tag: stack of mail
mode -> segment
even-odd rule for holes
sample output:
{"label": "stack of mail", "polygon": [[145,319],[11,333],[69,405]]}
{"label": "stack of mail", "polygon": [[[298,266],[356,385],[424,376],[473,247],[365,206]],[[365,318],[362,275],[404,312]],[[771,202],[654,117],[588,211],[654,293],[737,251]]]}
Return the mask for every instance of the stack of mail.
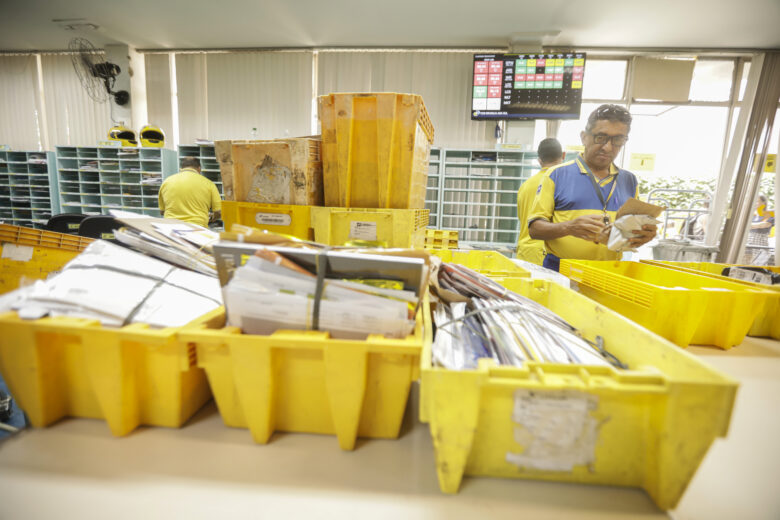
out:
{"label": "stack of mail", "polygon": [[215,264],[211,247],[219,238],[218,234],[198,225],[173,219],[146,217],[142,215],[127,216],[127,212],[115,213],[116,220],[126,226],[115,231],[115,236],[117,240],[137,250],[166,261],[210,276],[216,276]]}
{"label": "stack of mail", "polygon": [[21,296],[13,302],[12,307],[22,318],[35,319],[45,316],[67,316],[96,319],[106,326],[120,326],[132,323],[147,323],[154,327],[173,327],[182,326],[222,305],[219,284],[215,278],[189,271],[105,241],[95,241],[65,266],[59,274],[20,290]]}
{"label": "stack of mail", "polygon": [[479,358],[490,358],[500,365],[521,366],[527,362],[558,363],[626,367],[604,348],[602,337],[593,342],[587,340],[580,332],[549,309],[530,299],[506,289],[487,277],[460,265],[442,263],[434,287],[442,300],[432,315],[437,328],[432,348],[433,361],[439,366],[455,370],[472,369],[477,367]]}
{"label": "stack of mail", "polygon": [[[240,327],[243,332],[253,334],[270,334],[278,330],[327,330],[333,338],[363,339],[372,333],[394,338],[407,337],[415,327],[414,315],[425,287],[426,261],[421,258],[338,251],[325,252],[312,249],[301,249],[226,242],[219,242],[214,249],[219,268],[229,325]],[[325,269],[318,278],[318,269]]]}

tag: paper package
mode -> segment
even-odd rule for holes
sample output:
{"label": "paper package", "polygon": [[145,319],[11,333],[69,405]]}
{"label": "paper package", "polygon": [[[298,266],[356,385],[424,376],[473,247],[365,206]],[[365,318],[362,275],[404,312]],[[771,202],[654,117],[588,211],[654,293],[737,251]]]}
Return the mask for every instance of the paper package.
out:
{"label": "paper package", "polygon": [[131,323],[146,323],[154,327],[174,327],[183,326],[206,313],[221,306],[222,302],[219,284],[215,278],[185,270],[109,242],[98,240],[89,245],[84,252],[65,265],[60,273],[34,285],[12,304],[24,319],[34,319],[44,316],[67,316],[99,320],[103,326],[120,326]]}
{"label": "paper package", "polygon": [[[661,223],[655,219],[667,208],[640,201],[635,198],[629,198],[617,211],[615,221],[604,228],[596,240],[597,243],[605,244],[611,251],[636,251],[627,247],[629,240],[635,237],[633,230],[640,231],[643,225]],[[626,218],[624,217],[643,217],[636,219]]]}
{"label": "paper package", "polygon": [[[278,330],[311,330],[313,326],[317,278],[309,274],[304,274],[252,255],[238,268],[223,290],[229,325],[240,327],[245,334],[270,334]],[[319,330],[329,331],[333,338],[354,339],[363,339],[370,334],[381,334],[388,337],[401,338],[411,333],[414,327],[414,320],[409,317],[409,304],[417,304],[417,299],[414,291],[382,289],[344,280],[325,279],[319,309]]]}

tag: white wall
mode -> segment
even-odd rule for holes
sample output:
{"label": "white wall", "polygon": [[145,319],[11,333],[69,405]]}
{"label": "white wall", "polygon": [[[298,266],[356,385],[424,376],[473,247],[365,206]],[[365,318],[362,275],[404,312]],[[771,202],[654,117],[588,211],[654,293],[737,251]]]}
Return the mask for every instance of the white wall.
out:
{"label": "white wall", "polygon": [[413,93],[421,95],[431,118],[435,131],[435,146],[448,147],[493,147],[495,143],[493,128],[496,124],[470,120],[471,92],[471,78],[473,63],[473,53],[459,52],[352,52],[321,51],[319,55],[318,89],[320,94],[335,92],[360,92],[364,91]]}
{"label": "white wall", "polygon": [[257,129],[257,137],[263,139],[308,135],[310,131],[310,118],[312,91],[312,52],[259,52],[255,53],[207,54],[207,68],[209,137],[213,139],[251,138],[252,127]]}
{"label": "white wall", "polygon": [[208,124],[207,117],[208,111],[206,85],[206,54],[201,54],[175,54],[176,85],[178,113],[179,143],[184,144],[194,143],[195,139],[208,137]]}
{"label": "white wall", "polygon": [[145,71],[147,115],[148,124],[159,126],[165,132],[168,147],[172,147],[173,133],[171,95],[170,61],[168,54],[148,54],[143,56],[145,64]]}
{"label": "white wall", "polygon": [[42,143],[40,136],[40,126],[38,100],[36,95],[38,79],[36,57],[31,54],[21,56],[0,56],[0,145],[9,145],[12,149],[25,150],[39,150]]}
{"label": "white wall", "polygon": [[98,103],[91,99],[81,84],[73,68],[70,55],[59,54],[53,55],[43,54],[41,58],[43,77],[43,90],[45,102],[49,148],[53,150],[58,145],[95,145],[98,140],[105,139],[112,125],[109,103]]}
{"label": "white wall", "polygon": [[[133,102],[133,127],[136,131],[147,122],[161,127],[166,135],[169,148],[199,139],[252,138],[252,128],[257,128],[257,138],[272,138],[310,134],[312,118],[316,121],[316,95],[342,91],[406,92],[422,95],[435,128],[435,145],[454,147],[493,146],[493,124],[470,121],[470,82],[472,54],[464,52],[318,52],[317,85],[313,85],[313,53],[306,51],[246,52],[151,54],[134,57]],[[104,138],[113,123],[109,103],[95,103],[83,89],[67,54],[41,55],[43,94],[47,125],[44,130],[37,99],[39,95],[35,56],[12,56],[0,58],[0,114],[4,110],[13,117],[0,120],[0,144],[9,144],[16,148],[36,148],[44,141],[39,134],[48,132],[50,149],[58,145],[93,145]],[[113,121],[123,119],[114,110]],[[173,127],[178,125],[178,144]]]}

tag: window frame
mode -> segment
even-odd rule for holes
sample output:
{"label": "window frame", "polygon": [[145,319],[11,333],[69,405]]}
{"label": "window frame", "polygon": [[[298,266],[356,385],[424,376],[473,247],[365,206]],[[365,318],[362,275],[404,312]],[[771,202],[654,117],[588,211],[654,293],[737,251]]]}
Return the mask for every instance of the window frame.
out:
{"label": "window frame", "polygon": [[[722,154],[720,164],[721,169],[728,151],[728,145],[731,139],[731,130],[735,113],[735,109],[742,106],[742,102],[739,98],[740,84],[743,78],[745,64],[752,61],[750,55],[738,55],[734,56],[714,55],[696,56],[697,61],[730,61],[734,63],[729,99],[725,101],[695,101],[689,100],[684,102],[659,100],[647,101],[636,101],[631,97],[632,83],[635,61],[637,57],[650,55],[650,53],[635,53],[605,54],[592,52],[588,56],[588,61],[616,61],[625,60],[627,64],[623,92],[623,96],[620,100],[612,99],[605,99],[583,98],[581,103],[591,103],[598,104],[611,103],[625,105],[630,112],[633,105],[654,106],[652,105],[706,107],[727,107],[728,111],[724,136],[722,143]],[[617,163],[622,166],[625,161],[625,148],[622,148]],[[676,53],[665,53],[671,55],[689,56],[693,53],[681,51]]]}

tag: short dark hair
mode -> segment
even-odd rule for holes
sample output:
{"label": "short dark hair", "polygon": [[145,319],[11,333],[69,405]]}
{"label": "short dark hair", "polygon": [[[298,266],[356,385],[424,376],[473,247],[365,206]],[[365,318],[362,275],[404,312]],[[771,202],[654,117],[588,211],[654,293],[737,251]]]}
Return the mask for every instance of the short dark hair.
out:
{"label": "short dark hair", "polygon": [[556,138],[545,138],[539,144],[537,150],[538,157],[542,164],[561,159],[563,152],[561,144]]}
{"label": "short dark hair", "polygon": [[625,124],[630,131],[632,117],[627,109],[621,106],[612,104],[605,104],[600,106],[589,115],[585,130],[585,131],[590,132],[597,122],[601,120],[606,120],[614,122],[619,122]]}
{"label": "short dark hair", "polygon": [[201,167],[200,160],[195,157],[187,157],[181,160],[181,168],[191,168],[200,169]]}

